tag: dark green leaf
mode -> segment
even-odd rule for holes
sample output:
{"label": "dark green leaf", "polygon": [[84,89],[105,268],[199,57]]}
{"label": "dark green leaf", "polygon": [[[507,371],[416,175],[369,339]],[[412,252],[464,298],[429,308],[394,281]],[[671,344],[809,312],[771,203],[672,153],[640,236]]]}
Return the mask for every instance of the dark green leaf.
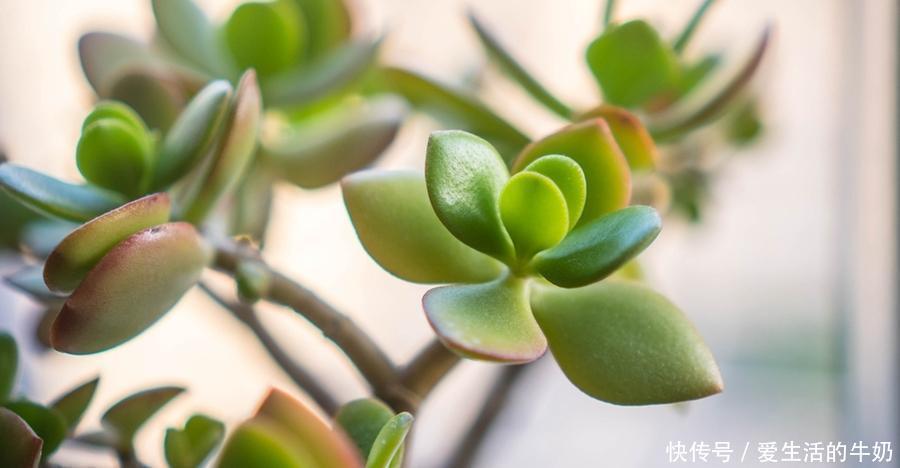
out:
{"label": "dark green leaf", "polygon": [[4,332],[0,332],[0,405],[8,401],[12,394],[15,384],[18,365],[18,348],[14,338],[9,334]]}
{"label": "dark green leaf", "polygon": [[406,437],[411,427],[414,418],[409,412],[402,412],[391,418],[384,426],[379,433],[372,446],[367,459],[366,468],[390,468],[393,464],[395,457],[401,452],[401,448]]}
{"label": "dark green leaf", "polygon": [[0,434],[4,435],[0,439],[0,466],[22,468],[37,468],[40,462],[43,442],[20,416],[6,408],[0,407]]}
{"label": "dark green leaf", "polygon": [[135,393],[121,400],[107,410],[101,418],[102,425],[114,434],[119,448],[123,450],[132,449],[134,436],[142,426],[164,406],[177,396],[184,392],[185,388],[168,386],[149,389]]}
{"label": "dark green leaf", "polygon": [[195,468],[201,466],[224,437],[226,427],[222,423],[205,415],[195,414],[189,418],[183,429],[168,428],[166,432],[164,444],[166,461],[171,468]]}
{"label": "dark green leaf", "polygon": [[117,207],[125,202],[125,198],[118,194],[91,186],[70,184],[27,168],[7,163],[0,165],[0,186],[16,199],[37,212],[72,221],[84,222]]}
{"label": "dark green leaf", "polygon": [[99,382],[99,376],[68,392],[56,400],[51,406],[62,414],[67,424],[68,433],[73,433],[90,403],[93,397]]}
{"label": "dark green leaf", "polygon": [[45,407],[39,404],[25,400],[19,400],[5,403],[6,410],[7,409],[19,415],[43,441],[42,454],[42,458],[45,459],[57,449],[64,439],[67,432],[67,428],[66,421],[63,415],[54,409]]}
{"label": "dark green leaf", "polygon": [[177,53],[215,76],[233,77],[233,66],[226,54],[223,46],[220,42],[217,32],[206,16],[192,0],[152,0],[153,12],[160,32],[167,42]]}
{"label": "dark green leaf", "polygon": [[302,12],[292,0],[275,0],[266,2],[248,2],[239,4],[223,26],[223,39],[240,70],[255,69],[261,79],[287,69],[297,64],[306,46],[307,33],[305,19]]}
{"label": "dark green leaf", "polygon": [[373,398],[364,398],[349,402],[341,407],[335,417],[335,422],[340,425],[354,442],[363,458],[368,457],[379,433],[385,425],[394,416],[394,412],[384,403]]}

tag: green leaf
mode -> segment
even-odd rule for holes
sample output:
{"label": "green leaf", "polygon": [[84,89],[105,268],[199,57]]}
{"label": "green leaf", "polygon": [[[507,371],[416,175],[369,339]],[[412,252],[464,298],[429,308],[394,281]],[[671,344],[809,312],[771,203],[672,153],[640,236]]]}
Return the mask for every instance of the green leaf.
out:
{"label": "green leaf", "polygon": [[490,57],[496,61],[500,68],[536,100],[550,110],[566,120],[572,116],[572,110],[553,95],[518,62],[503,46],[499,41],[481,22],[474,13],[470,11],[468,17],[470,24],[476,32],[479,40],[488,53]]}
{"label": "green leaf", "polygon": [[721,59],[720,55],[708,55],[690,65],[683,65],[682,77],[679,86],[679,96],[682,97],[687,95],[705,81],[716,68],[720,65]]}
{"label": "green leaf", "polygon": [[170,215],[170,203],[168,195],[164,193],[158,193],[135,200],[102,215],[80,226],[63,239],[49,255],[44,265],[44,280],[50,290],[62,294],[67,294],[73,291],[81,282],[84,277],[103,257],[109,251],[123,240],[139,231],[168,222]]}
{"label": "green leaf", "polygon": [[[40,301],[59,301],[62,297],[49,289],[46,285],[43,278],[43,267],[39,264],[25,267],[6,277],[4,279],[9,285],[27,294]],[[0,397],[1,402],[3,397]]]}
{"label": "green leaf", "polygon": [[426,152],[425,179],[430,200],[437,216],[452,234],[471,247],[505,261],[511,261],[513,254],[512,243],[501,222],[498,204],[498,198],[508,178],[508,173],[503,160],[491,144],[477,136],[461,131],[439,131],[432,133],[428,141]]}
{"label": "green leaf", "polygon": [[50,405],[63,416],[67,426],[67,433],[72,434],[75,430],[83,415],[90,403],[94,395],[100,379],[101,378],[97,377],[79,386],[63,395]]}
{"label": "green leaf", "polygon": [[77,145],[77,163],[79,171],[90,183],[131,196],[139,195],[147,186],[153,162],[150,141],[147,134],[137,130],[130,124],[117,119],[108,118],[95,121],[85,128]]}
{"label": "green leaf", "polygon": [[392,143],[406,115],[406,108],[402,102],[392,98],[383,99],[352,105],[310,122],[301,124],[282,132],[270,141],[263,141],[266,159],[276,168],[277,175],[303,188],[318,188],[335,182],[345,175],[361,169],[373,163]]}
{"label": "green leaf", "polygon": [[532,315],[526,295],[526,284],[523,280],[513,276],[508,276],[489,283],[473,285],[457,285],[434,288],[424,295],[423,304],[428,320],[440,339],[447,347],[465,357],[499,362],[520,363],[534,361],[546,351],[546,341]]}
{"label": "green leaf", "polygon": [[298,63],[306,45],[306,23],[302,11],[290,0],[275,0],[266,2],[249,2],[238,5],[222,28],[224,41],[240,70],[255,69],[261,79],[292,67]]}
{"label": "green leaf", "polygon": [[27,168],[7,163],[0,165],[0,186],[15,199],[37,212],[71,221],[84,222],[117,207],[125,202],[125,198],[118,194],[91,186],[70,184]]}
{"label": "green leaf", "polygon": [[343,0],[294,0],[303,13],[307,20],[308,38],[307,52],[309,58],[315,58],[331,51],[349,38],[352,27],[350,11]]}
{"label": "green leaf", "polygon": [[235,279],[239,295],[242,300],[250,303],[255,302],[266,295],[272,281],[272,275],[270,271],[261,260],[243,260],[238,263],[235,272]]}
{"label": "green leaf", "polygon": [[514,244],[518,259],[527,261],[537,252],[553,246],[565,237],[569,227],[568,209],[564,195],[551,179],[538,173],[525,171],[514,175],[503,189],[499,201],[501,219]]}
{"label": "green leaf", "polygon": [[644,21],[635,20],[618,25],[612,25],[590,44],[587,51],[587,60],[589,67],[597,80],[607,101],[613,104],[625,107],[636,107],[645,105],[652,100],[666,100],[678,79],[678,65],[675,55],[669,46],[663,42],[656,31]]}
{"label": "green leaf", "polygon": [[225,129],[224,137],[204,168],[203,175],[190,190],[183,219],[198,224],[203,221],[222,197],[235,189],[252,162],[255,151],[261,118],[261,101],[255,73],[249,70],[243,76],[237,86],[229,121]]}
{"label": "green leaf", "polygon": [[557,132],[531,144],[518,155],[513,166],[513,173],[518,172],[542,156],[555,154],[569,157],[581,166],[586,182],[586,193],[585,204],[577,226],[584,225],[604,214],[627,206],[630,195],[630,172],[627,161],[616,143],[608,125],[603,119],[593,119],[568,126]]}
{"label": "green leaf", "polygon": [[272,205],[274,197],[274,175],[259,163],[253,165],[238,187],[234,199],[234,204],[230,212],[230,235],[235,236],[248,236],[255,241],[262,247],[265,243],[266,234],[272,212]]}
{"label": "green leaf", "polygon": [[374,444],[382,429],[394,416],[394,412],[385,403],[373,398],[364,398],[349,402],[341,407],[335,416],[335,422],[342,427],[355,444],[363,458],[368,457]]}
{"label": "green leaf", "polygon": [[756,100],[749,99],[738,107],[732,113],[727,120],[726,125],[726,136],[731,143],[738,146],[744,146],[754,143],[763,131],[763,124],[759,114]]}
{"label": "green leaf", "polygon": [[[290,435],[286,431],[270,421],[253,419],[242,423],[231,435],[222,450],[217,466],[221,468],[240,468],[255,467],[278,468],[320,468],[316,461],[309,453],[305,446],[293,443]],[[332,468],[341,468],[337,466]]]}
{"label": "green leaf", "polygon": [[414,418],[409,412],[402,412],[391,418],[380,431],[372,446],[367,459],[366,468],[390,468],[395,458],[400,452],[404,441],[411,427]]}
{"label": "green leaf", "polygon": [[38,258],[46,258],[67,235],[81,224],[54,218],[47,219],[41,218],[29,223],[22,235],[21,244],[31,253]]}
{"label": "green leaf", "polygon": [[657,148],[650,133],[637,116],[623,108],[604,104],[597,107],[580,116],[579,121],[595,118],[601,118],[608,124],[617,143],[627,160],[632,170],[651,170],[655,168],[659,158]]}
{"label": "green leaf", "polygon": [[147,127],[139,115],[130,107],[123,103],[115,101],[102,101],[97,103],[82,123],[81,131],[83,132],[93,123],[106,119],[110,119],[121,122],[129,126],[140,134],[147,131]]}
{"label": "green leaf", "polygon": [[117,76],[111,77],[108,98],[126,103],[138,113],[151,129],[167,132],[187,102],[188,91],[178,77],[167,70],[151,67],[136,65],[121,69]]}
{"label": "green leaf", "polygon": [[491,110],[478,100],[472,97],[418,74],[398,68],[387,67],[381,70],[381,78],[388,90],[404,97],[415,107],[424,111],[445,123],[447,127],[467,130],[486,139],[498,149],[508,163],[514,155],[529,143],[530,138]]}
{"label": "green leaf", "polygon": [[88,81],[97,94],[103,97],[108,96],[111,80],[118,76],[122,69],[138,64],[153,64],[157,60],[147,46],[135,40],[114,33],[102,32],[90,32],[80,37],[78,44],[78,49],[81,66]]}
{"label": "green leaf", "polygon": [[229,109],[232,87],[227,81],[219,80],[211,82],[194,97],[176,120],[162,142],[158,156],[153,179],[153,187],[157,189],[164,188],[183,176],[192,168],[197,165],[210,150],[220,133]]}
{"label": "green leaf", "polygon": [[723,390],[722,380],[713,357],[697,332],[676,306],[657,293],[637,283],[629,282],[605,281],[585,288],[563,290],[550,287],[535,288],[531,301],[535,316],[545,334],[554,357],[566,375],[577,387],[594,398],[621,405],[639,405],[669,403],[707,397]]}
{"label": "green leaf", "polygon": [[107,410],[101,417],[101,422],[106,429],[115,434],[115,439],[119,449],[124,450],[132,449],[134,436],[143,425],[163,407],[186,390],[182,387],[166,386],[148,389],[132,394],[118,402]]}
{"label": "green leaf", "polygon": [[570,158],[560,155],[548,155],[539,158],[525,167],[524,171],[533,172],[547,177],[557,186],[564,196],[568,212],[569,228],[574,227],[581,215],[586,201],[586,181],[584,173],[580,165]]}
{"label": "green leaf", "polygon": [[169,428],[166,432],[164,443],[166,460],[171,468],[195,468],[201,466],[223,439],[225,434],[225,425],[219,421],[201,414],[195,414],[188,419],[183,429]]}
{"label": "green leaf", "polygon": [[503,269],[498,262],[462,243],[448,231],[436,216],[428,198],[424,177],[419,173],[411,171],[365,171],[346,177],[342,183],[343,197],[353,225],[362,244],[368,253],[382,268],[404,280],[420,283],[454,283],[483,282],[497,277]]}
{"label": "green leaf", "polygon": [[8,401],[12,394],[15,384],[18,362],[18,348],[14,338],[8,333],[4,332],[0,332],[0,405]]}
{"label": "green leaf", "polygon": [[152,0],[153,11],[159,31],[165,39],[178,54],[202,68],[213,75],[229,77],[233,76],[233,65],[227,56],[214,27],[206,16],[192,0]]}
{"label": "green leaf", "polygon": [[56,350],[72,354],[87,354],[99,352],[120,344],[136,336],[162,317],[197,281],[206,265],[212,260],[212,251],[192,225],[182,222],[165,224],[140,231],[116,245],[89,272],[67,301],[52,326],[51,341]]}
{"label": "green leaf", "polygon": [[17,400],[19,401],[8,402],[4,405],[7,409],[19,415],[43,441],[42,452],[42,458],[45,459],[57,449],[64,439],[67,432],[67,426],[64,416],[55,409],[45,407],[39,404],[25,400]]}
{"label": "green leaf", "polygon": [[8,467],[37,468],[40,462],[43,442],[20,416],[8,409],[0,407],[0,434],[4,434],[0,439],[0,466]]}
{"label": "green leaf", "polygon": [[535,256],[533,263],[536,270],[549,281],[559,286],[570,288],[583,286],[598,281],[611,274],[646,248],[654,240],[661,230],[661,220],[657,212],[652,208],[644,206],[632,206],[605,215],[588,224],[575,229],[558,245]]}
{"label": "green leaf", "polygon": [[715,0],[704,0],[684,28],[673,43],[673,50],[679,54],[684,50],[703,17],[704,17],[707,11],[714,1]]}

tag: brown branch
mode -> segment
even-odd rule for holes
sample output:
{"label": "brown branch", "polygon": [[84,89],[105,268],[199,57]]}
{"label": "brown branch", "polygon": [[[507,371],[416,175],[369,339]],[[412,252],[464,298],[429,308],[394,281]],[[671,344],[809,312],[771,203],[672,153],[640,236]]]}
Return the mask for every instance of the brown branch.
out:
{"label": "brown branch", "polygon": [[434,339],[423,348],[404,368],[401,373],[400,381],[417,399],[416,404],[420,403],[433,389],[455,366],[461,359],[458,355],[449,351],[438,339]]}

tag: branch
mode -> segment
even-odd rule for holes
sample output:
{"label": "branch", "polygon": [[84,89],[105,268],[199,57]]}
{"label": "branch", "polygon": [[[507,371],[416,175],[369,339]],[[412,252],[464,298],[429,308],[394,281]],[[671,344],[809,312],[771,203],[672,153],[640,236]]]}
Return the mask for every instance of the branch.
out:
{"label": "branch", "polygon": [[417,399],[416,404],[420,403],[449,371],[460,361],[460,357],[446,348],[438,339],[434,339],[417,354],[405,367],[401,373],[400,381]]}
{"label": "branch", "polygon": [[218,304],[225,309],[229,311],[252,331],[271,357],[298,387],[310,396],[321,408],[328,415],[334,414],[338,408],[338,403],[314,376],[294,361],[280,346],[260,321],[256,311],[253,307],[241,303],[231,302],[227,300],[213,290],[206,283],[200,283],[198,287]]}

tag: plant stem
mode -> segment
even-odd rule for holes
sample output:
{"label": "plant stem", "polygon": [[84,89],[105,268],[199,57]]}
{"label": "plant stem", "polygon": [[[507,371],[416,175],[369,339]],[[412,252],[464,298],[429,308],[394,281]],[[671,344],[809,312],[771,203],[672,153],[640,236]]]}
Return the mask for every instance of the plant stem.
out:
{"label": "plant stem", "polygon": [[609,26],[613,19],[615,8],[616,0],[607,0],[605,5],[603,19],[603,26],[605,27]]}
{"label": "plant stem", "polygon": [[228,301],[204,283],[200,283],[199,287],[211,298],[222,307],[227,310],[250,329],[275,362],[295,384],[314,400],[326,414],[334,414],[338,408],[338,404],[327,389],[310,373],[294,361],[280,346],[260,321],[256,310],[249,305]]}
{"label": "plant stem", "polygon": [[400,381],[411,393],[417,397],[417,404],[427,396],[445,375],[460,361],[460,357],[446,348],[436,337],[418,353],[404,368],[401,372]]}
{"label": "plant stem", "polygon": [[701,20],[705,15],[707,11],[714,1],[715,0],[704,0],[692,17],[681,33],[673,43],[673,50],[679,54],[682,52],[693,35]]}

